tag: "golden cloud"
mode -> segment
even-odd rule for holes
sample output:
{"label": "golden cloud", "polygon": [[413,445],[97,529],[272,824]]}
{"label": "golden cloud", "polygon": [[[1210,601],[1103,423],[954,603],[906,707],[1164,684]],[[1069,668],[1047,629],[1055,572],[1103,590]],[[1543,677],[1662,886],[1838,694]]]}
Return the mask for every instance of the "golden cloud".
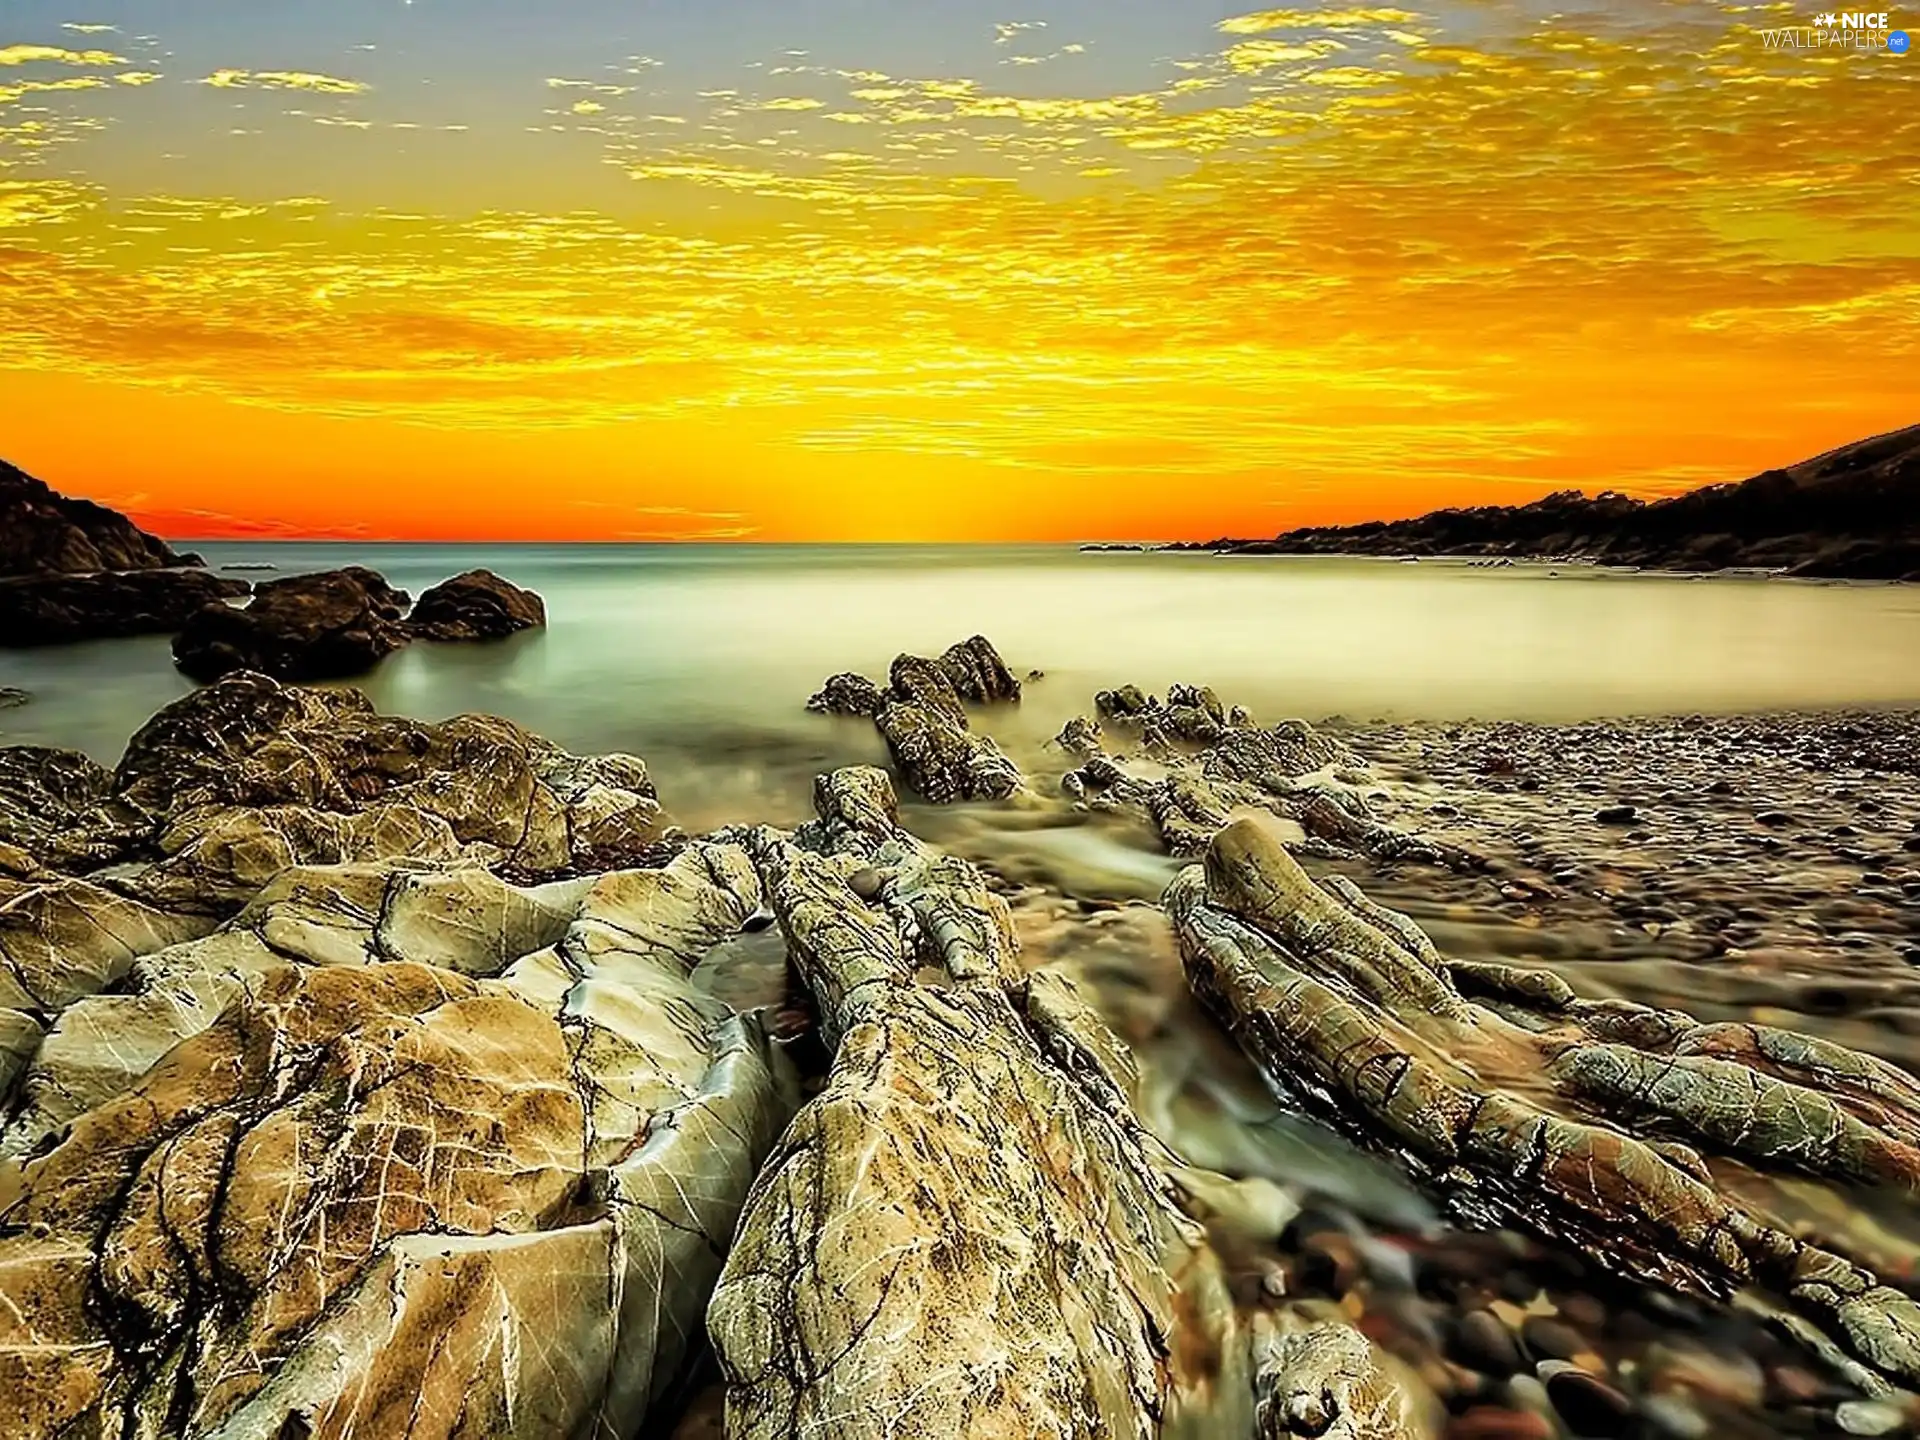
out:
{"label": "golden cloud", "polygon": [[303,91],[317,94],[348,95],[367,93],[372,87],[365,83],[318,73],[299,71],[277,71],[257,72],[239,69],[220,69],[197,83],[217,88],[262,88]]}
{"label": "golden cloud", "polygon": [[1334,10],[1272,9],[1229,18],[1220,22],[1216,27],[1221,33],[1242,35],[1292,29],[1336,29],[1391,25],[1406,25],[1428,18],[1416,12],[1389,8],[1357,8]]}
{"label": "golden cloud", "polygon": [[16,44],[0,48],[0,66],[15,66],[32,63],[54,63],[75,66],[111,66],[127,63],[123,57],[101,50],[78,51],[61,47],[32,44]]}

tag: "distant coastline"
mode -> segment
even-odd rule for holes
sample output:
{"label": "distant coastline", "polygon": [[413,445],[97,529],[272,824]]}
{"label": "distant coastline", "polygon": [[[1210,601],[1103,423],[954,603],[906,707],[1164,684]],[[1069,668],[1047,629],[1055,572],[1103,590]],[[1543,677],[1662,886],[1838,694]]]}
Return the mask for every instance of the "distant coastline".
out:
{"label": "distant coastline", "polygon": [[1089,551],[1154,549],[1236,555],[1321,555],[1582,564],[1684,573],[1743,572],[1804,578],[1920,582],[1920,425],[1848,445],[1783,470],[1772,470],[1740,483],[1714,486],[1648,503],[1612,492],[1590,497],[1578,491],[1561,491],[1529,504],[1439,510],[1413,519],[1297,529],[1269,538],[1231,538],[1150,546],[1100,543],[1081,547]]}

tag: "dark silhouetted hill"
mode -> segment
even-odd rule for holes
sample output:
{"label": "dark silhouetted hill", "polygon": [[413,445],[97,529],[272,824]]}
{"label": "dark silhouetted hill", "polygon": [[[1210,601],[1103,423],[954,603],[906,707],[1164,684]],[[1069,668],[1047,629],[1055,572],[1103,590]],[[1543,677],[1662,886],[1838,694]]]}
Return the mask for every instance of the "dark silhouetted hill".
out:
{"label": "dark silhouetted hill", "polygon": [[1185,547],[1240,554],[1451,556],[1577,559],[1606,564],[1689,571],[1758,567],[1808,577],[1920,581],[1920,425],[1835,449],[1797,465],[1651,503],[1608,492],[1591,498],[1577,491],[1558,492],[1526,505],[1441,510],[1410,520],[1294,530],[1269,540],[1225,540]]}

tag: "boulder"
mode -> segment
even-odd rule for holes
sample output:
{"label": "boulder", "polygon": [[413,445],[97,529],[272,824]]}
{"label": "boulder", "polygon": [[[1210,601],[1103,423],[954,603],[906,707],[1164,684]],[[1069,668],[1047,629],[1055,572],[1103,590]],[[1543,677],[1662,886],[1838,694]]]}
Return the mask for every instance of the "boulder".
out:
{"label": "boulder", "polygon": [[340,570],[278,579],[257,585],[251,603],[243,610],[221,605],[205,607],[191,618],[173,644],[175,664],[194,679],[209,681],[246,669],[289,681],[342,678],[362,673],[407,644],[410,635],[402,619],[409,599],[374,571],[353,565]]}
{"label": "boulder", "polygon": [[540,879],[651,862],[668,836],[645,764],[632,755],[577,757],[496,717],[462,716],[435,725],[376,713],[363,693],[289,687],[257,673],[229,675],[163,709],[132,738],[117,769],[109,772],[79,754],[28,747],[0,748],[0,872],[47,879],[120,865],[113,886],[163,908],[228,917],[273,875],[289,866],[386,861],[487,866],[515,878]]}
{"label": "boulder", "polygon": [[12,465],[0,461],[0,576],[126,571],[173,567],[196,563],[192,557],[183,556],[112,509],[90,501],[64,496]]}
{"label": "boulder", "polygon": [[528,629],[546,626],[545,605],[537,594],[512,584],[486,569],[475,569],[435,585],[421,595],[407,622],[407,631],[416,638],[439,641],[463,641],[498,639]]}
{"label": "boulder", "polygon": [[180,632],[199,611],[250,593],[248,583],[192,568],[104,572],[80,575],[58,574],[0,577],[0,646],[22,648],[146,634]]}

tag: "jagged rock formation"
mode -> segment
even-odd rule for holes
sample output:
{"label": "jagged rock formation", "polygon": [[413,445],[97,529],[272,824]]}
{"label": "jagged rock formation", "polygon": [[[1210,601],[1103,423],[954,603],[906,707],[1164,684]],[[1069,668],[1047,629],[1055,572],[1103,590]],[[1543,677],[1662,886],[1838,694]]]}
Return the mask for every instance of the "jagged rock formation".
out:
{"label": "jagged rock formation", "polygon": [[436,725],[376,714],[363,693],[285,687],[265,676],[240,672],[159,711],[133,738],[114,772],[72,753],[29,748],[0,749],[0,871],[53,883],[109,865],[136,866],[111,878],[116,889],[164,906],[227,917],[275,874],[290,866],[388,859],[479,864],[517,878],[538,879],[647,862],[664,833],[661,813],[643,762],[632,756],[575,757],[495,716],[464,716]]}
{"label": "jagged rock formation", "polygon": [[202,609],[249,593],[247,582],[215,575],[203,569],[141,569],[122,573],[28,575],[0,579],[0,646],[22,648],[179,630]]}
{"label": "jagged rock formation", "polygon": [[286,680],[310,681],[359,675],[407,643],[409,636],[402,620],[410,598],[372,570],[352,565],[341,570],[294,576],[259,584],[248,607],[208,606],[192,617],[173,644],[175,663],[195,680],[212,681],[235,671],[249,670]]}
{"label": "jagged rock formation", "polygon": [[547,611],[539,595],[514,585],[486,569],[476,569],[448,579],[423,592],[408,618],[407,629],[416,638],[438,641],[462,641],[500,639],[523,630],[545,627]]}
{"label": "jagged rock formation", "polygon": [[0,1137],[0,1379],[12,1435],[314,1436],[633,1435],[679,1371],[751,1177],[793,1105],[791,1081],[752,1019],[733,1014],[688,981],[701,956],[740,930],[761,904],[756,872],[739,849],[702,844],[661,868],[517,890],[484,871],[355,866],[285,871],[229,926],[194,941],[163,933],[127,943],[134,967],[119,993],[80,999],[54,1014],[43,1038],[0,1011],[0,1073],[13,1069],[18,1100]]}
{"label": "jagged rock formation", "polygon": [[1217,540],[1200,548],[1247,554],[1455,555],[1578,557],[1613,564],[1697,571],[1734,567],[1785,569],[1790,575],[1920,581],[1920,425],[1851,444],[1782,470],[1771,470],[1739,484],[1716,485],[1651,504],[1610,492],[1591,499],[1576,491],[1559,492],[1527,505],[1440,510],[1413,520],[1295,530],[1269,540]]}
{"label": "jagged rock formation", "polygon": [[1530,1226],[1647,1281],[1722,1298],[1747,1287],[1770,1294],[1804,1336],[1871,1396],[1920,1381],[1920,1304],[1842,1255],[1796,1235],[1754,1206],[1756,1187],[1729,1178],[1784,1170],[1911,1191],[1920,1184],[1920,1083],[1895,1067],[1830,1042],[1760,1025],[1699,1025],[1686,1015],[1617,1001],[1583,1001],[1553,973],[1445,960],[1407,917],[1375,905],[1341,877],[1316,886],[1263,827],[1244,819],[1226,827],[1166,894],[1193,987],[1278,1087],[1343,1128],[1404,1158],[1467,1220]]}
{"label": "jagged rock formation", "polygon": [[864,677],[849,673],[832,676],[807,705],[816,712],[871,717],[905,778],[915,791],[935,804],[1006,798],[1019,789],[1023,780],[1017,767],[991,738],[973,731],[963,702],[985,703],[1018,700],[1021,688],[987,639],[977,636],[952,646],[937,660],[909,655],[895,657],[885,691]]}
{"label": "jagged rock formation", "polygon": [[[1178,1163],[1138,1125],[1129,1099],[1135,1080],[1130,1056],[1068,981],[1049,973],[1020,974],[1009,913],[972,865],[931,852],[899,828],[886,775],[854,768],[822,777],[815,792],[821,821],[795,837],[758,829],[746,840],[835,1055],[827,1087],[793,1122],[756,1184],[710,1311],[709,1328],[728,1380],[727,1433],[732,1440],[865,1435],[1105,1437],[1246,1433],[1253,1399],[1244,1338],[1201,1230],[1182,1212],[1171,1176]],[[1351,1349],[1317,1372],[1294,1368],[1288,1380],[1319,1395],[1352,1367]]]}
{"label": "jagged rock formation", "polygon": [[1334,740],[1298,720],[1260,727],[1243,707],[1226,708],[1211,688],[1174,684],[1164,702],[1132,685],[1096,695],[1096,708],[1108,727],[1138,735],[1146,758],[1140,765],[1106,751],[1103,724],[1080,716],[1068,723],[1054,742],[1082,763],[1062,778],[1062,788],[1075,803],[1094,811],[1143,813],[1173,855],[1197,855],[1237,813],[1255,808],[1294,821],[1305,831],[1299,845],[1306,852],[1339,859],[1359,852],[1380,860],[1408,860],[1470,870],[1480,862],[1464,851],[1394,829],[1377,820],[1363,790],[1368,779],[1355,756]]}
{"label": "jagged rock formation", "polygon": [[0,461],[0,576],[67,574],[142,570],[195,565],[198,559],[174,552],[165,542],[144,531],[116,511],[93,502],[64,496],[12,465]]}

